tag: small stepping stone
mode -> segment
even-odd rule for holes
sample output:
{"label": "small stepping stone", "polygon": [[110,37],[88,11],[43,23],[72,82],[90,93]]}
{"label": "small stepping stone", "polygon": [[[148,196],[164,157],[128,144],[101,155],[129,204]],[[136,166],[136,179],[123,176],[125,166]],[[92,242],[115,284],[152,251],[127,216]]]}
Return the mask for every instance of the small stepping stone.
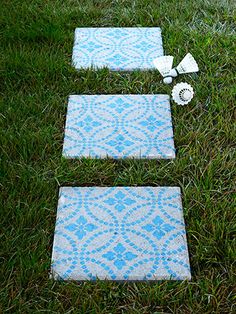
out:
{"label": "small stepping stone", "polygon": [[54,279],[71,280],[93,280],[97,278],[112,280],[160,280],[164,279],[177,280],[190,280],[191,276],[180,192],[179,187],[62,187],[60,191],[52,257],[52,275]]}
{"label": "small stepping stone", "polygon": [[169,96],[167,95],[71,95],[69,99],[66,122],[64,143],[63,150],[63,155],[68,158],[84,157],[101,158],[111,157],[112,158],[124,158],[128,157],[137,158],[147,158],[170,159],[175,158],[175,153]]}
{"label": "small stepping stone", "polygon": [[148,27],[138,28],[134,27],[130,28],[76,28],[75,33],[75,37],[72,60],[76,69],[93,67],[98,68],[108,67],[110,70],[131,71],[137,69],[145,70],[154,69],[153,60],[158,57],[163,55],[162,39],[160,28],[152,27]]}

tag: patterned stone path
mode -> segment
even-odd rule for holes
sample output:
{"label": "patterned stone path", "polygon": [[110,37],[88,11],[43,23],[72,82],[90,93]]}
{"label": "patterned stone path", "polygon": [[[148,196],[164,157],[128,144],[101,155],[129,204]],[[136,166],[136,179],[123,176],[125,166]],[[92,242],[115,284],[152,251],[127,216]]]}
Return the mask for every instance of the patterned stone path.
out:
{"label": "patterned stone path", "polygon": [[175,153],[169,96],[167,95],[74,95],[69,98],[63,151],[63,155],[69,158],[82,157],[93,157],[104,158],[108,157],[115,158],[124,158],[128,157],[143,158],[151,158],[168,159],[175,158]]}
{"label": "patterned stone path", "polygon": [[75,41],[74,43],[72,60],[73,64],[77,69],[93,67],[98,68],[107,67],[111,70],[129,71],[137,69],[144,70],[154,69],[153,60],[159,56],[163,56],[162,40],[160,28],[152,27],[134,28],[104,28],[77,28],[75,31]]}
{"label": "patterned stone path", "polygon": [[62,187],[60,191],[52,259],[52,274],[56,279],[91,280],[98,278],[116,280],[156,280],[165,279],[182,280],[191,278],[181,200],[180,189],[176,187]]}
{"label": "patterned stone path", "polygon": [[[52,257],[51,275],[54,279],[71,280],[93,280],[97,278],[112,280],[190,280],[191,277],[180,189],[176,187],[62,187],[60,189]],[[165,95],[70,95],[68,104],[63,151],[63,155],[67,158],[89,157],[94,158],[145,158],[168,159],[175,158],[175,153],[169,96]],[[144,70],[153,69],[153,59],[163,54],[161,32],[160,28],[76,28],[72,62],[77,69],[94,67],[98,68],[107,67],[111,70],[129,71],[137,69]]]}

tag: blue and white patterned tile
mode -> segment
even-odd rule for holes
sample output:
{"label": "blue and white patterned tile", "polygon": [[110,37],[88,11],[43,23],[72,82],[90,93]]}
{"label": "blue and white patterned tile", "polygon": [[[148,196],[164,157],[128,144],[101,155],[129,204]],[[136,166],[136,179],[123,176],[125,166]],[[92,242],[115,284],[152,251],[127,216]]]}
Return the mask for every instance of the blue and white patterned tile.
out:
{"label": "blue and white patterned tile", "polygon": [[154,69],[153,60],[158,57],[163,55],[162,39],[160,28],[154,27],[148,27],[138,28],[134,27],[132,28],[76,28],[75,33],[75,37],[72,60],[73,64],[77,69],[84,68],[88,68],[92,67],[97,68],[107,67],[112,70],[129,71],[137,69],[145,70]]}
{"label": "blue and white patterned tile", "polygon": [[66,122],[64,143],[63,150],[63,155],[68,158],[78,158],[82,157],[103,158],[109,157],[114,158],[149,158],[170,159],[175,158],[175,151],[173,137],[173,133],[170,104],[168,95],[71,95],[69,99]]}
{"label": "blue and white patterned tile", "polygon": [[60,191],[52,257],[52,277],[59,280],[93,280],[97,278],[112,280],[160,280],[164,279],[179,280],[191,279],[185,228],[182,209],[180,189],[176,187],[62,187]]}

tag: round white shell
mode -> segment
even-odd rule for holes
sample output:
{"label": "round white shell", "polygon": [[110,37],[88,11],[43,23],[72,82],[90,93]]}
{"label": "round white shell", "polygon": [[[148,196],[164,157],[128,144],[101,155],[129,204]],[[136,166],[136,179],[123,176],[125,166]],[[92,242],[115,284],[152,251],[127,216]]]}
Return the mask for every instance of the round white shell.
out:
{"label": "round white shell", "polygon": [[171,78],[173,77],[165,77],[163,80],[164,84],[171,84],[173,79]]}
{"label": "round white shell", "polygon": [[179,105],[185,105],[189,103],[192,99],[194,95],[194,92],[192,87],[190,84],[183,82],[180,83],[175,85],[172,90],[172,99]]}
{"label": "round white shell", "polygon": [[176,70],[175,69],[171,69],[171,71],[169,73],[170,76],[173,77],[177,77],[178,74]]}

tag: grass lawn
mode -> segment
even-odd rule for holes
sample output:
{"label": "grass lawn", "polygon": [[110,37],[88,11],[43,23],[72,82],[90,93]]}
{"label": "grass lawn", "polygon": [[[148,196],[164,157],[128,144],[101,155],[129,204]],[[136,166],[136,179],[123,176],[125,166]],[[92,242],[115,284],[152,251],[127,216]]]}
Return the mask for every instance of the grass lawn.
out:
{"label": "grass lawn", "polygon": [[[0,106],[1,214],[1,264],[0,313],[201,313],[236,313],[235,281],[235,246],[236,205],[233,195],[236,168],[235,139],[236,131],[233,114],[235,107],[235,89],[236,13],[234,1],[202,0],[193,1],[101,0],[2,0],[0,14],[1,26],[1,102]],[[123,284],[108,282],[85,283],[81,284],[53,282],[49,277],[50,262],[59,185],[86,186],[111,186],[176,185],[181,186],[193,278],[191,282],[171,282]],[[99,160],[85,160],[68,161],[62,158],[63,133],[68,94],[170,93],[171,86],[162,85],[160,75],[156,72],[111,73],[106,69],[95,72],[90,70],[78,72],[71,67],[71,58],[74,28],[82,26],[158,26],[162,28],[165,53],[175,55],[175,65],[189,51],[196,57],[200,67],[199,75],[180,77],[174,82],[185,80],[193,85],[196,96],[190,105],[184,107],[173,105],[172,109],[177,157],[175,161]]]}

